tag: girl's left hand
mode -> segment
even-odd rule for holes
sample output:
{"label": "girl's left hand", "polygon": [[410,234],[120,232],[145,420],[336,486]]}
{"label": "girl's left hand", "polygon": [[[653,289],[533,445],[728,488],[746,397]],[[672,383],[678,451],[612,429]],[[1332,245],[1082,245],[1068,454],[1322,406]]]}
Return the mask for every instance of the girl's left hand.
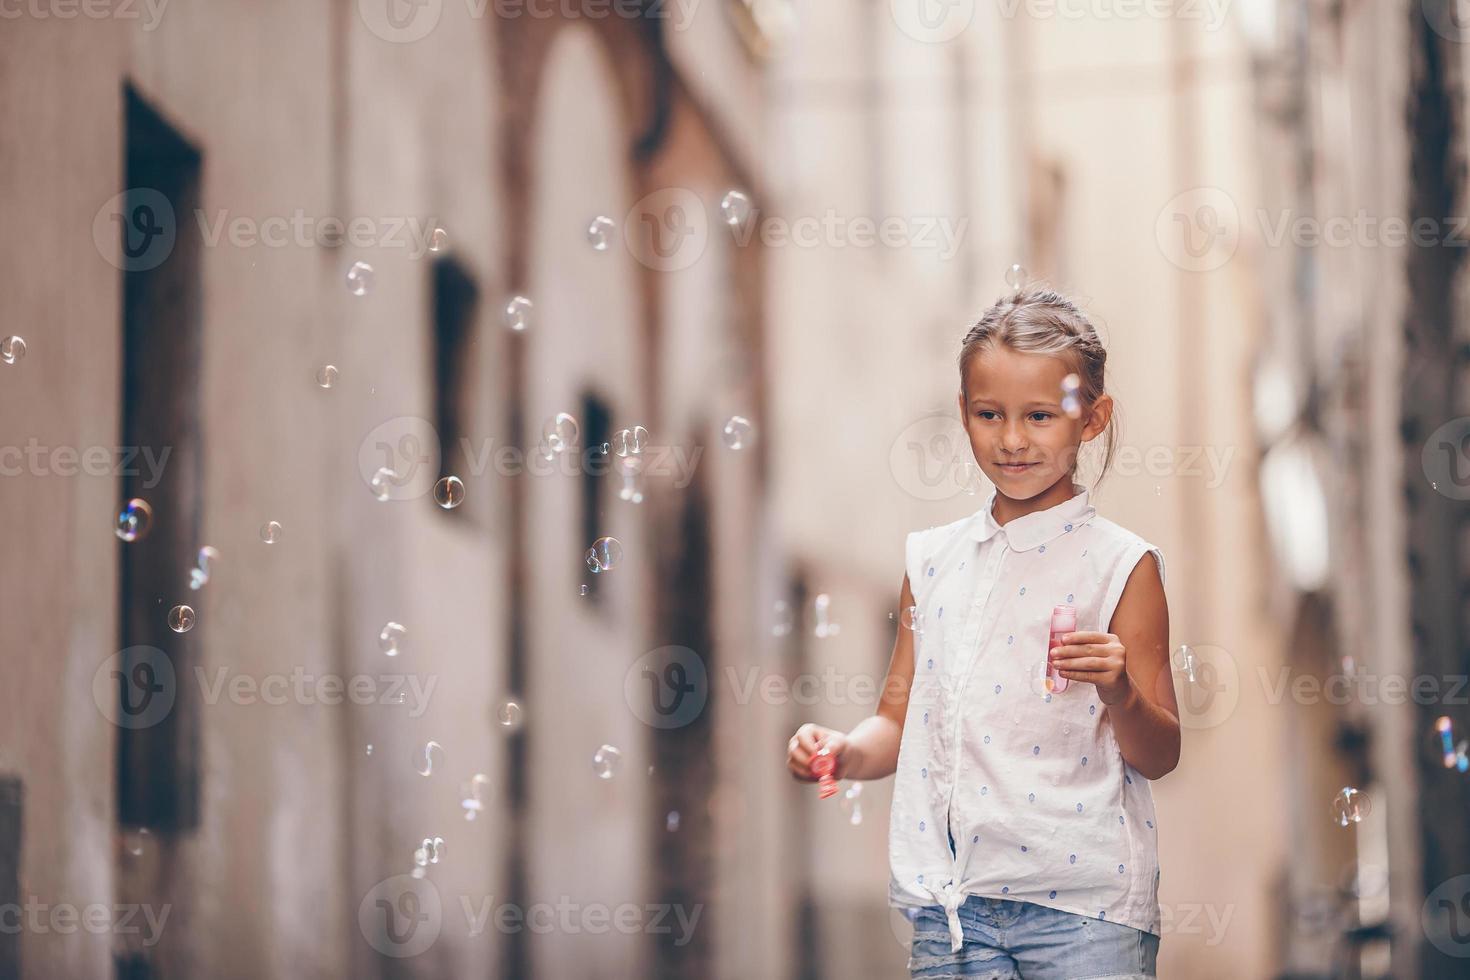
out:
{"label": "girl's left hand", "polygon": [[1049,651],[1049,661],[1055,664],[1059,674],[1066,679],[1091,683],[1097,688],[1100,700],[1107,706],[1125,701],[1133,688],[1126,670],[1126,649],[1115,634],[1091,631],[1077,631],[1062,636],[1064,644]]}

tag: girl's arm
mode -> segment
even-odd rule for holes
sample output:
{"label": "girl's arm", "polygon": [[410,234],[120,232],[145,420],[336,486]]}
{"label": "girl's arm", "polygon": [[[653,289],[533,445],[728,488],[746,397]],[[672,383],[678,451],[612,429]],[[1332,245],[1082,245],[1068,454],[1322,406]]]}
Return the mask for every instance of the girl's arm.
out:
{"label": "girl's arm", "polygon": [[[808,723],[799,728],[788,746],[790,768],[796,778],[810,782],[810,759],[824,741],[837,757],[838,763],[834,778],[866,781],[887,777],[895,772],[914,671],[912,630],[899,625],[888,672],[877,710],[846,735]],[[900,611],[914,605],[909,580],[905,574],[900,593]]]}
{"label": "girl's arm", "polygon": [[1110,625],[1124,667],[1114,684],[1098,684],[1099,697],[1103,700],[1124,760],[1146,778],[1155,781],[1172,771],[1179,764],[1181,745],[1179,714],[1169,661],[1169,621],[1166,597],[1157,564],[1146,554],[1130,574]]}

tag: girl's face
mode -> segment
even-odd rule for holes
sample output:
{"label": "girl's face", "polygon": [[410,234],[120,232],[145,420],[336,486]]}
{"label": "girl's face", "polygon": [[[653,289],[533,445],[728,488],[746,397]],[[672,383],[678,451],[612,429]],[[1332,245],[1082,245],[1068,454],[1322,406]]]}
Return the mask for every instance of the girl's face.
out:
{"label": "girl's face", "polygon": [[1061,407],[1063,379],[1072,371],[1069,360],[1061,356],[1019,352],[997,345],[972,356],[968,362],[959,396],[959,407],[977,464],[1002,495],[1017,501],[1029,500],[1043,493],[1064,479],[1070,480],[1080,445],[1103,432],[1111,415],[1112,401],[1106,394],[1082,411],[1081,418],[1071,419]]}

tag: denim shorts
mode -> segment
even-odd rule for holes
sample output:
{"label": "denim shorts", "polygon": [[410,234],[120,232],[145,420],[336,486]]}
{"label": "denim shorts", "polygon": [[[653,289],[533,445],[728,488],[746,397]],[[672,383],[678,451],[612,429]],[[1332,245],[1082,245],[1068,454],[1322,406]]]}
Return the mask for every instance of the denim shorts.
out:
{"label": "denim shorts", "polygon": [[914,935],[908,967],[913,978],[985,977],[1000,980],[1090,980],[1155,977],[1159,937],[1125,925],[1024,902],[987,898],[968,895],[958,911],[964,939],[960,950],[954,953],[944,909],[937,905],[919,908],[913,921]]}

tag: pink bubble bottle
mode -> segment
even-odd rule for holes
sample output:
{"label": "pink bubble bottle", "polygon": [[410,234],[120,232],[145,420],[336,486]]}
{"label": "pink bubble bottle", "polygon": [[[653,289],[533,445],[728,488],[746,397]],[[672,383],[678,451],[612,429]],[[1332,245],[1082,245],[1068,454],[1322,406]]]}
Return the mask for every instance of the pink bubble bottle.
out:
{"label": "pink bubble bottle", "polygon": [[1075,632],[1077,628],[1077,612],[1074,606],[1064,604],[1055,606],[1052,611],[1049,630],[1048,653],[1045,688],[1050,693],[1060,693],[1068,688],[1068,679],[1059,674],[1049,658],[1050,651],[1064,644],[1061,638],[1068,633]]}
{"label": "pink bubble bottle", "polygon": [[810,768],[813,775],[818,777],[819,799],[829,798],[837,792],[837,783],[833,776],[836,766],[836,760],[827,747],[823,746],[812,758]]}

